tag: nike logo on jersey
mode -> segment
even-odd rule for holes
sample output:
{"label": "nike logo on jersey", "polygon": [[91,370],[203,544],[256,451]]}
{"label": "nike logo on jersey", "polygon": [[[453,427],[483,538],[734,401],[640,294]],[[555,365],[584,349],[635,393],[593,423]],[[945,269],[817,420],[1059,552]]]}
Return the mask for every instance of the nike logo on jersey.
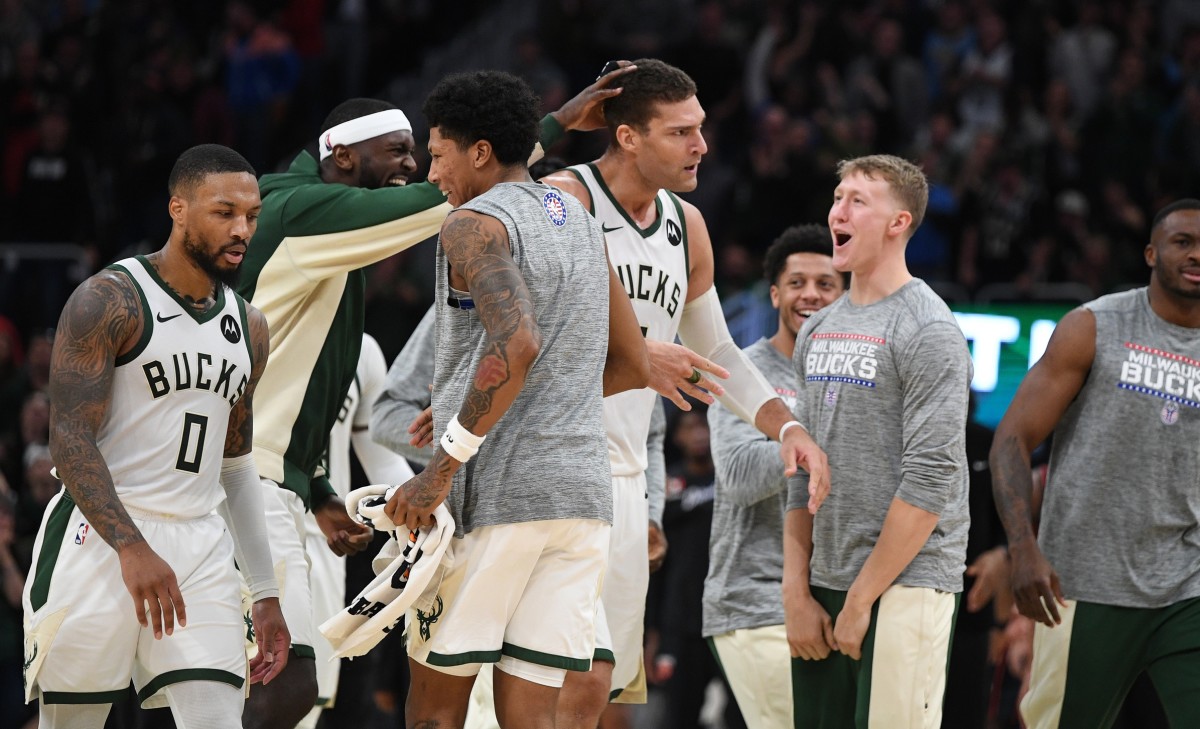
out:
{"label": "nike logo on jersey", "polygon": [[180,316],[182,314],[177,314],[170,316],[164,317],[161,312],[156,315],[156,320],[161,323],[164,323]]}
{"label": "nike logo on jersey", "polygon": [[604,233],[613,232],[620,230],[622,226],[617,226],[610,228],[602,224],[602,230]]}

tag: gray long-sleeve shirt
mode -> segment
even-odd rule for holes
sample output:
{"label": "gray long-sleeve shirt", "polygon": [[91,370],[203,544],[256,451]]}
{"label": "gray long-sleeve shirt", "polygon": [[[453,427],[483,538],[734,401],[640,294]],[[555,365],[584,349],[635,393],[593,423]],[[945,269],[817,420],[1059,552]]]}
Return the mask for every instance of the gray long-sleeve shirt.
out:
{"label": "gray long-sleeve shirt", "polygon": [[[893,497],[940,517],[929,539],[897,579],[895,584],[961,592],[968,527],[968,466],[965,450],[965,430],[971,368],[967,344],[947,305],[921,280],[914,279],[886,298],[865,306],[855,306],[847,295],[812,316],[801,331],[793,358],[799,392],[796,414],[828,456],[832,490],[814,519],[810,583],[831,589],[848,590],[874,548]],[[787,509],[806,508],[808,499],[806,474],[789,481]]]}
{"label": "gray long-sleeve shirt", "polygon": [[384,389],[372,407],[370,430],[373,440],[416,463],[427,465],[432,453],[432,448],[417,448],[409,444],[411,436],[407,431],[409,424],[431,404],[431,388],[434,376],[435,355],[434,318],[435,309],[431,306],[387,372]]}
{"label": "gray long-sleeve shirt", "polygon": [[[783,520],[787,490],[779,445],[718,403],[708,409],[713,459],[716,469],[714,510],[710,541],[709,568],[703,591],[703,636],[709,637],[737,630],[784,624],[781,586],[783,571],[782,542]],[[743,350],[787,405],[794,408],[796,401],[796,376],[790,361],[766,339],[762,339]]]}

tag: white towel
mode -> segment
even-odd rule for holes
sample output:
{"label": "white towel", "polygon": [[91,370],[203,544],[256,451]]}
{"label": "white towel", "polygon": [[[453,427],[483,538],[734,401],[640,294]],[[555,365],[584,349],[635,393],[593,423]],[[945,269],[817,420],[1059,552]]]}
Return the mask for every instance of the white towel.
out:
{"label": "white towel", "polygon": [[[454,533],[454,521],[444,504],[438,506],[433,513],[435,527],[409,531],[403,524],[398,527],[384,514],[384,507],[398,486],[372,485],[351,491],[346,497],[347,512],[357,520],[380,531],[390,532],[391,538],[371,563],[377,576],[351,603],[321,625],[319,629],[334,648],[333,659],[364,655],[398,625],[409,607],[427,611],[432,607],[444,568],[443,559]],[[402,538],[406,546],[399,547]]]}

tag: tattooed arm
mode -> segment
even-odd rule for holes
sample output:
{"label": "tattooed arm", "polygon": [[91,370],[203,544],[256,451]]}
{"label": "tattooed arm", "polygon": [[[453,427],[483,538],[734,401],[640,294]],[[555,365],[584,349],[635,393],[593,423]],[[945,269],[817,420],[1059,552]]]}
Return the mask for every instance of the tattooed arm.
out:
{"label": "tattooed arm", "polygon": [[98,448],[97,435],[109,405],[116,357],[129,350],[141,335],[144,325],[140,300],[128,278],[116,271],[102,271],[84,282],[69,299],[61,315],[53,348],[49,384],[51,404],[50,449],[57,469],[70,496],[102,539],[118,553],[123,579],[133,601],[135,614],[142,626],[147,626],[146,602],[156,639],[173,632],[176,613],[181,626],[186,624],[186,613],[175,575],[169,566],[151,549],[118,498],[111,474]]}
{"label": "tattooed arm", "polygon": [[[497,218],[461,210],[448,216],[439,239],[451,268],[451,286],[470,291],[486,335],[484,351],[458,417],[459,424],[476,435],[484,435],[503,416],[522,389],[527,374],[540,352],[541,338],[530,293],[512,256],[506,228]],[[385,510],[395,523],[407,522],[409,528],[431,524],[430,514],[449,492],[453,475],[463,463],[451,457],[439,446],[434,452],[427,468],[395,493]]]}
{"label": "tattooed arm", "polygon": [[1061,622],[1056,604],[1064,601],[1057,575],[1038,547],[1033,528],[1033,486],[1030,463],[1030,452],[1048,437],[1085,383],[1095,355],[1095,317],[1089,310],[1078,307],[1063,318],[1054,331],[1043,356],[1026,375],[997,429],[990,455],[994,499],[1008,537],[1014,596],[1021,614],[1051,626]]}

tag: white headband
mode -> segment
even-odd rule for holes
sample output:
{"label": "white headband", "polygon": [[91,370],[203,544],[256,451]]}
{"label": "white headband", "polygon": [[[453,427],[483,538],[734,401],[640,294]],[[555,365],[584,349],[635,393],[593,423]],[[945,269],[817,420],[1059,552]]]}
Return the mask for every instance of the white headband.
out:
{"label": "white headband", "polygon": [[397,131],[412,131],[412,127],[404,113],[398,109],[388,109],[344,122],[333,127],[321,135],[318,143],[321,161],[331,155],[336,144],[349,145]]}

